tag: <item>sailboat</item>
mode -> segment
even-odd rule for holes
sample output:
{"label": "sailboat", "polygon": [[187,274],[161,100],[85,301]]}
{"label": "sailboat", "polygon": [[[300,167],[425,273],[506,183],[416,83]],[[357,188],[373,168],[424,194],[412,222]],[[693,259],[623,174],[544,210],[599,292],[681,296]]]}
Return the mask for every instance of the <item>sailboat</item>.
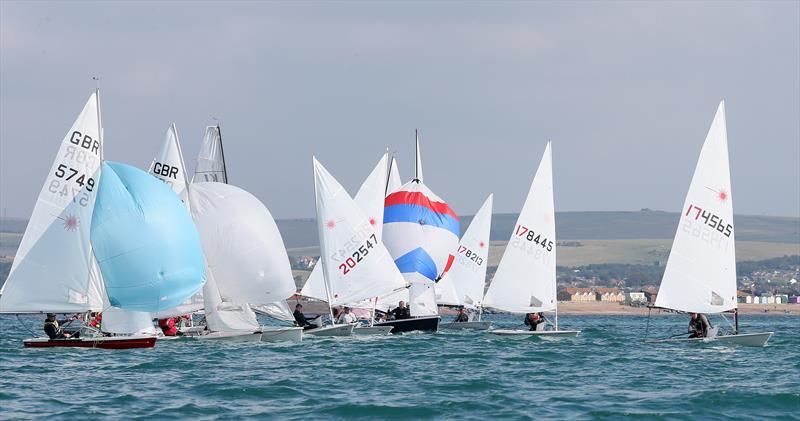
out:
{"label": "sailboat", "polygon": [[662,342],[689,342],[698,341],[751,346],[765,346],[773,332],[743,334],[739,332],[738,325],[735,249],[735,238],[724,100],[721,101],[704,143],[684,204],[677,230],[654,306],[690,313],[713,314],[733,313],[734,318],[733,331],[727,334],[719,334],[719,327],[712,328],[706,338],[669,338],[657,341]]}
{"label": "sailboat", "polygon": [[[315,188],[320,181],[330,188],[335,188],[335,192],[326,192],[329,201],[346,201],[353,200],[366,218],[369,226],[373,231],[377,242],[381,241],[382,234],[383,204],[386,195],[387,181],[387,172],[392,173],[388,167],[389,157],[387,152],[381,158],[360,187],[354,199],[350,199],[346,192],[336,180],[315,159],[314,163],[315,173]],[[338,282],[332,283],[325,277],[321,260],[318,261],[300,292],[304,296],[328,302],[332,314],[332,307],[329,295],[333,296],[337,303],[351,307],[372,309],[374,314],[379,296],[371,297],[367,300],[344,302],[338,299],[341,294],[336,290],[342,285]],[[397,278],[393,277],[385,279],[382,275],[364,279],[364,283],[356,286],[365,290],[373,290],[377,287],[385,295],[406,285],[398,271]],[[352,333],[358,335],[388,335],[391,331],[391,327],[373,327],[371,319],[370,326],[357,325]],[[327,326],[326,330],[314,329],[305,331],[309,334],[327,336],[336,331]],[[336,235],[343,235],[343,229],[337,229]],[[326,230],[323,234],[330,235],[334,234]],[[347,215],[352,219],[357,215]],[[321,168],[317,172],[317,164]],[[361,272],[368,271],[361,268]],[[398,287],[398,283],[403,286]]]}
{"label": "sailboat", "polygon": [[293,327],[273,327],[260,326],[252,307],[274,303],[287,298],[295,293],[295,286],[287,256],[280,233],[269,211],[258,199],[248,192],[232,185],[215,182],[194,182],[189,187],[190,211],[200,234],[207,264],[207,282],[203,290],[205,314],[208,331],[197,339],[223,339],[239,341],[262,341],[262,332],[269,331],[272,340],[279,336],[288,339],[302,335],[301,329]]}
{"label": "sailboat", "polygon": [[[185,205],[188,204],[188,177],[176,126],[173,122],[168,128],[161,149],[151,163],[148,172],[169,186]],[[152,315],[155,319],[160,319],[179,316],[193,313],[203,309],[202,289],[177,307],[161,311]],[[181,332],[188,332],[194,328],[188,327],[182,327]],[[161,336],[160,339],[168,339],[176,337],[165,337]]]}
{"label": "sailboat", "polygon": [[486,330],[490,328],[490,322],[480,320],[483,308],[483,299],[488,261],[488,257],[491,223],[493,196],[490,194],[476,214],[462,237],[459,244],[453,267],[436,285],[437,303],[443,305],[457,306],[478,310],[478,319],[465,322],[453,322],[440,324],[440,328],[449,329],[465,329]]}
{"label": "sailboat", "polygon": [[393,333],[418,330],[425,331],[437,331],[440,319],[436,302],[434,285],[448,271],[454,260],[454,254],[457,250],[460,232],[459,219],[449,205],[430,190],[423,182],[423,176],[418,131],[416,137],[416,158],[414,179],[389,194],[385,199],[383,237],[383,241],[393,258],[398,268],[410,286],[408,290],[408,300],[411,318],[376,323],[377,326],[393,326]]}
{"label": "sailboat", "polygon": [[[131,313],[136,321],[154,311],[180,303],[202,286],[205,277],[198,235],[185,211],[180,212],[180,202],[164,185],[143,172],[127,165],[103,161],[102,126],[100,120],[99,92],[95,92],[89,99],[75,123],[65,137],[40,194],[0,297],[0,313],[80,313],[105,310],[113,315],[117,308]],[[124,329],[130,317],[112,318],[109,322],[121,336],[99,336],[94,329],[81,328],[82,337],[63,339],[35,338],[23,341],[25,347],[82,347],[116,349],[155,346],[155,335]]]}
{"label": "sailboat", "polygon": [[[394,264],[391,257],[378,236],[374,227],[377,223],[373,217],[367,217],[359,206],[325,168],[313,158],[317,220],[321,249],[320,261],[329,308],[335,305],[356,303],[371,299],[405,287],[406,283]],[[390,330],[385,327],[377,330],[377,334],[388,334]],[[324,327],[305,331],[311,335]],[[348,330],[352,334],[354,325]]]}
{"label": "sailboat", "polygon": [[558,330],[556,286],[556,246],[551,143],[548,142],[513,232],[483,301],[484,306],[512,313],[523,314],[538,312],[555,312],[554,330],[538,329],[534,331],[509,329],[494,329],[487,332],[498,335],[543,336],[578,336],[579,330]]}

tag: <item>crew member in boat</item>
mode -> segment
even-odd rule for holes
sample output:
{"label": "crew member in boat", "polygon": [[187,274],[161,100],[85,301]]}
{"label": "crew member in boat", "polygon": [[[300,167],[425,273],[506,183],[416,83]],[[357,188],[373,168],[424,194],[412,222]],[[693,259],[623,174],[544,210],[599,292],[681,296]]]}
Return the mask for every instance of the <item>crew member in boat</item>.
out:
{"label": "crew member in boat", "polygon": [[411,318],[410,311],[408,307],[406,306],[404,301],[399,301],[398,307],[390,311],[390,314],[394,316],[392,317],[396,320],[408,319]]}
{"label": "crew member in boat", "polygon": [[702,338],[707,337],[709,329],[712,327],[708,318],[705,314],[699,313],[693,313],[692,312],[688,330],[690,335],[689,338]]}
{"label": "crew member in boat", "polygon": [[525,315],[524,324],[530,327],[529,331],[534,331],[539,330],[538,325],[544,323],[545,319],[542,313],[529,313]]}
{"label": "crew member in boat", "polygon": [[465,308],[461,307],[454,322],[468,322],[469,320],[469,316]]}
{"label": "crew member in boat", "polygon": [[98,331],[101,330],[102,326],[102,312],[97,312],[99,313],[92,313],[93,319],[89,322],[89,326],[98,330]]}
{"label": "crew member in boat", "polygon": [[301,327],[305,330],[313,329],[317,327],[317,326],[309,322],[309,321],[302,312],[303,306],[298,303],[295,307],[293,314],[294,319],[297,326]]}
{"label": "crew member in boat", "polygon": [[176,318],[172,317],[172,318],[159,319],[158,324],[159,328],[161,328],[162,332],[165,336],[183,336],[183,333],[178,329],[177,324]]}
{"label": "crew member in boat", "polygon": [[66,325],[72,321],[78,318],[78,315],[74,316],[70,319],[65,319],[60,322],[56,319],[56,314],[52,313],[48,313],[44,323],[44,330],[45,332],[51,340],[56,339],[77,338],[81,335],[79,331],[66,331],[62,325]]}
{"label": "crew member in boat", "polygon": [[339,315],[337,319],[337,323],[342,324],[348,324],[357,322],[358,318],[352,311],[350,307],[345,306],[341,313]]}

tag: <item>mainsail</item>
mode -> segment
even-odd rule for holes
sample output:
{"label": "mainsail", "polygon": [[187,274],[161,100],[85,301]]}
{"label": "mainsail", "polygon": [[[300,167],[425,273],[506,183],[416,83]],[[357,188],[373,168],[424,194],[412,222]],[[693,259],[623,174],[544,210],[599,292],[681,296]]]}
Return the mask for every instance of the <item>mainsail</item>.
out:
{"label": "mainsail", "polygon": [[204,137],[198,154],[196,168],[191,182],[213,182],[228,183],[227,172],[221,135],[221,130],[219,126],[207,126]]}
{"label": "mainsail", "polygon": [[61,142],[60,148],[41,191],[15,257],[8,277],[0,293],[0,312],[22,313],[27,312],[51,312],[66,313],[102,309],[104,292],[101,279],[90,275],[93,262],[90,240],[90,229],[99,182],[102,151],[99,129],[99,108],[97,94],[92,94],[77,119]]}
{"label": "mainsail", "polygon": [[[415,178],[387,196],[385,200],[383,241],[393,258],[400,271],[410,285],[409,291],[410,311],[413,316],[425,316],[438,314],[435,297],[434,284],[446,273],[453,261],[458,245],[460,227],[458,218],[449,205],[436,195],[423,183],[421,175],[421,163],[417,161]],[[417,155],[419,158],[419,142],[417,142]]]}
{"label": "mainsail", "polygon": [[689,312],[708,313],[719,313],[737,308],[736,291],[735,241],[724,100],[719,106],[703,145],[682,211],[678,227],[656,300],[655,306]]}
{"label": "mainsail", "polygon": [[[378,240],[381,241],[382,233],[383,207],[386,189],[386,182],[388,155],[384,155],[360,187],[354,199],[359,208],[366,217]],[[327,294],[324,277],[322,271],[322,267],[318,261],[301,291],[301,295],[327,301]],[[374,282],[383,282],[383,279],[375,279]],[[346,304],[356,304],[351,301]],[[388,284],[394,282],[390,280]]]}
{"label": "mainsail", "polygon": [[187,181],[187,177],[181,149],[175,124],[173,123],[168,128],[163,145],[158,154],[152,162],[149,169],[150,173],[164,182],[179,196],[184,203],[188,202],[186,189]]}
{"label": "mainsail", "polygon": [[490,307],[514,313],[524,313],[556,310],[556,246],[553,189],[551,143],[548,142],[528,194],[500,263],[483,302],[484,307]]}
{"label": "mainsail", "polygon": [[383,295],[405,286],[405,282],[374,229],[375,223],[374,217],[368,217],[346,191],[315,158],[314,165],[317,223],[321,247],[321,265],[327,288],[327,301],[332,305],[353,303]]}
{"label": "mainsail", "polygon": [[183,205],[169,188],[144,171],[128,165],[106,161],[103,166],[91,228],[91,243],[104,280],[109,302],[112,306],[134,311],[153,312],[177,306],[201,288],[205,280],[205,267],[199,235]]}
{"label": "mainsail", "polygon": [[437,302],[440,304],[478,308],[482,306],[488,262],[488,257],[492,210],[493,195],[490,194],[475,215],[460,241],[453,266],[448,272],[436,285]]}

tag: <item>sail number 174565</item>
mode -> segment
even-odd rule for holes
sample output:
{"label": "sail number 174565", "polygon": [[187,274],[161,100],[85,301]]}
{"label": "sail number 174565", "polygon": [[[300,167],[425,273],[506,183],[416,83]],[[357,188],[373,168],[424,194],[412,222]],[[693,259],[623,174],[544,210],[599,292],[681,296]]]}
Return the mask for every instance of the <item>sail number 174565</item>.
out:
{"label": "sail number 174565", "polygon": [[[693,204],[690,203],[684,216],[692,217],[696,220],[704,219],[706,225],[707,225],[728,237],[730,237],[732,233],[733,227],[731,224],[725,224],[722,218]],[[689,215],[694,211],[693,215]]]}

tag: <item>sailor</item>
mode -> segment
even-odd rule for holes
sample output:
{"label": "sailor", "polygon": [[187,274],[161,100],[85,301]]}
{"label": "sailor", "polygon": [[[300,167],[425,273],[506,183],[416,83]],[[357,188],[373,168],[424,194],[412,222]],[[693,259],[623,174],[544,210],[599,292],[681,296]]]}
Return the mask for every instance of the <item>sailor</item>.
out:
{"label": "sailor", "polygon": [[708,330],[712,327],[708,318],[705,314],[699,313],[692,313],[691,318],[688,329],[689,334],[689,338],[705,338],[708,334]]}
{"label": "sailor", "polygon": [[399,301],[398,307],[390,311],[390,314],[392,314],[396,320],[408,319],[411,318],[410,312],[408,306],[407,308],[404,301]]}
{"label": "sailor", "polygon": [[50,339],[55,339],[78,338],[80,332],[66,332],[61,325],[64,325],[78,318],[74,316],[70,319],[65,319],[60,322],[56,320],[56,314],[52,313],[48,313],[44,323],[44,330]]}
{"label": "sailor", "polygon": [[545,322],[545,320],[542,313],[528,313],[524,320],[524,325],[530,326],[530,330],[533,331],[539,330],[538,325]]}
{"label": "sailor", "polygon": [[345,306],[343,310],[339,315],[337,319],[337,323],[344,324],[356,323],[358,319],[354,313],[352,313],[351,308]]}
{"label": "sailor", "polygon": [[161,329],[164,336],[181,336],[184,334],[176,327],[176,318],[167,318],[158,320],[158,325]]}
{"label": "sailor", "polygon": [[469,321],[469,317],[464,307],[461,307],[454,322],[467,322]]}
{"label": "sailor", "polygon": [[317,327],[316,325],[310,323],[302,312],[303,306],[298,303],[295,307],[293,314],[297,326],[302,327],[306,330],[313,329]]}
{"label": "sailor", "polygon": [[97,312],[99,313],[93,313],[93,319],[89,322],[89,326],[94,328],[98,330],[98,331],[101,330],[102,324],[102,312]]}

